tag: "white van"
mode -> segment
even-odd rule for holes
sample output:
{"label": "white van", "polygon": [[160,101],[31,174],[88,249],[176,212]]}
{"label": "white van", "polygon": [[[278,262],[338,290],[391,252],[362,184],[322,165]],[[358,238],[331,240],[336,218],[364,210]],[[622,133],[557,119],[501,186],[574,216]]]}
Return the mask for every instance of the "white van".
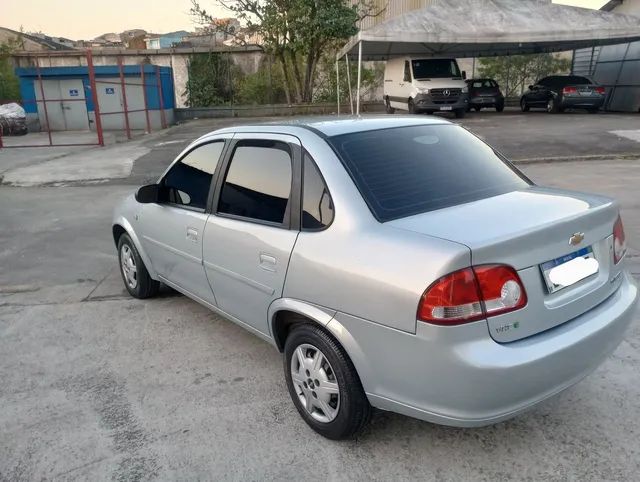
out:
{"label": "white van", "polygon": [[448,58],[426,58],[400,57],[387,60],[384,81],[384,99],[387,112],[392,114],[396,109],[407,110],[411,113],[424,112],[431,114],[436,111],[452,111],[457,118],[462,118],[466,114],[468,103],[468,87],[465,81],[466,73],[461,73],[456,59]]}

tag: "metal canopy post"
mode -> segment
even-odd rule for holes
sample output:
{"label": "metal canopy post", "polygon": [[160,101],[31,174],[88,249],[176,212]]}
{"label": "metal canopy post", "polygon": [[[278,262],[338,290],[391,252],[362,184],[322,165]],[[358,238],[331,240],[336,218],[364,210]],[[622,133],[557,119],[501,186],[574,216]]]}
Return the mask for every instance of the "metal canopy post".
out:
{"label": "metal canopy post", "polygon": [[346,55],[345,58],[347,74],[347,78],[349,90],[349,94],[350,104],[351,115],[355,114],[354,113],[353,99],[352,92],[352,86],[350,76],[350,68],[348,55]]}
{"label": "metal canopy post", "polygon": [[357,84],[357,88],[356,111],[356,115],[360,115],[360,98],[361,80],[362,58],[362,42],[360,40],[358,50],[358,63]]}
{"label": "metal canopy post", "polygon": [[339,117],[340,113],[340,86],[339,81],[340,83],[339,74],[339,61],[336,57],[336,84],[337,104],[337,114]]}

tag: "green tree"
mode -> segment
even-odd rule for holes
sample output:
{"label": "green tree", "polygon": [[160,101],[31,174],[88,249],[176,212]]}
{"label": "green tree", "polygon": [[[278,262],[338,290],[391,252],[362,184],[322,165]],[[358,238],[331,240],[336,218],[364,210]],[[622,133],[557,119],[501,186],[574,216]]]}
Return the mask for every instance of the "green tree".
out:
{"label": "green tree", "polygon": [[10,58],[12,53],[20,48],[22,44],[20,37],[10,38],[7,42],[0,43],[0,101],[7,100],[19,100],[21,96],[20,95],[19,82]]}
{"label": "green tree", "polygon": [[570,71],[571,61],[553,54],[546,53],[544,54],[519,55],[485,58],[480,59],[479,73],[481,77],[489,77],[494,79],[500,84],[505,96],[509,97],[521,95],[527,86],[546,76],[559,73],[566,73]]}
{"label": "green tree", "polygon": [[245,104],[265,104],[284,103],[287,101],[284,87],[284,81],[282,71],[268,60],[264,62],[256,73],[246,75],[238,79],[236,86],[236,92],[235,99],[238,103]]}
{"label": "green tree", "polygon": [[[314,102],[337,103],[336,74],[335,55],[329,55],[324,57],[320,63],[313,98]],[[385,62],[376,62],[368,68],[363,65],[361,73],[361,96],[365,97],[383,84]],[[339,62],[340,92],[340,97],[341,103],[349,103],[349,88],[346,65],[344,61]],[[356,84],[357,74],[357,64],[354,62],[350,62],[350,71],[352,95],[355,103]]]}
{"label": "green tree", "polygon": [[188,67],[189,78],[186,88],[187,104],[191,107],[208,107],[227,103],[233,100],[234,93],[234,86],[237,82],[240,75],[239,70],[233,63],[231,58],[228,54],[212,53],[191,55]]}
{"label": "green tree", "polygon": [[[214,0],[217,4],[231,11],[245,26],[244,33],[258,36],[266,53],[273,55],[279,63],[283,74],[285,92],[288,102],[311,102],[313,98],[313,91],[319,61],[324,53],[335,50],[338,45],[358,32],[357,23],[359,19],[380,13],[374,13],[373,4],[368,0],[360,0],[354,6],[343,0]],[[191,12],[198,22],[213,31],[225,31],[225,24],[218,22],[201,6],[199,0],[192,0]],[[238,32],[229,32],[237,38],[241,38]]]}

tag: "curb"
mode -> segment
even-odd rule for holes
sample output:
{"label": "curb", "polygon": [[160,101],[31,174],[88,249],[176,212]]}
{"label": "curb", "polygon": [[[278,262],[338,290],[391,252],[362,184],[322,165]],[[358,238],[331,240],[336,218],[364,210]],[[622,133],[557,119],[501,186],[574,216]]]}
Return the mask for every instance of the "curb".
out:
{"label": "curb", "polygon": [[546,157],[536,158],[514,159],[510,161],[514,164],[520,164],[524,165],[529,164],[538,164],[551,163],[588,161],[605,161],[628,160],[640,160],[640,153],[622,153],[620,154],[604,154],[594,155],[572,156]]}

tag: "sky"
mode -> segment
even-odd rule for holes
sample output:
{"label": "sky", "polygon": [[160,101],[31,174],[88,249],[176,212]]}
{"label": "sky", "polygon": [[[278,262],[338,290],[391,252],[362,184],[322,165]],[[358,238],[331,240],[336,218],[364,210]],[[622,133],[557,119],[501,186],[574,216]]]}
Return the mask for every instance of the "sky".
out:
{"label": "sky", "polygon": [[[191,0],[104,0],[100,1],[82,0],[0,0],[0,26],[18,30],[22,27],[26,31],[40,31],[53,36],[61,36],[77,40],[82,39],[87,40],[108,32],[121,32],[128,29],[141,28],[150,32],[163,33],[178,30],[194,30],[196,26],[189,14]],[[589,8],[600,8],[608,0],[553,0],[558,3]],[[202,0],[201,5],[213,15],[220,17],[228,16],[223,8],[215,7],[215,0]]]}

